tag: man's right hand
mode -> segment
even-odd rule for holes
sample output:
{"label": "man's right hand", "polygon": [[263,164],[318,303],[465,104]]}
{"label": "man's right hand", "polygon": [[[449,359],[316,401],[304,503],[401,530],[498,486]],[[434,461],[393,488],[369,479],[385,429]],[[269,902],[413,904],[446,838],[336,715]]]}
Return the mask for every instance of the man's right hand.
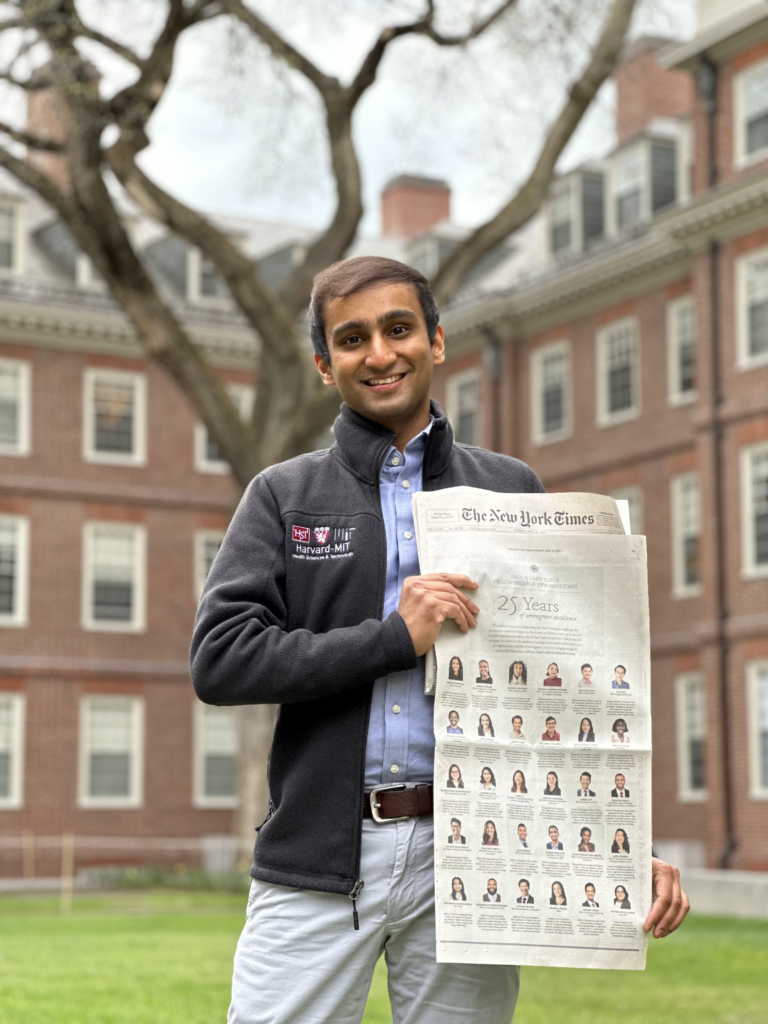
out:
{"label": "man's right hand", "polygon": [[403,585],[398,610],[405,622],[410,634],[417,656],[425,654],[434,643],[445,619],[450,618],[454,620],[461,631],[466,632],[477,625],[478,606],[469,598],[462,593],[462,589],[477,590],[478,584],[462,574],[435,573],[405,578]]}

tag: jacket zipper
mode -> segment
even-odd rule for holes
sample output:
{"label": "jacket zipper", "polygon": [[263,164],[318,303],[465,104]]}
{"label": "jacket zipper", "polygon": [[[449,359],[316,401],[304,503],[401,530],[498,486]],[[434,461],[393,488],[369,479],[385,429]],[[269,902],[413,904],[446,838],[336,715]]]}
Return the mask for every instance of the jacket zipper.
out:
{"label": "jacket zipper", "polygon": [[355,882],[353,888],[348,895],[352,901],[353,911],[353,920],[354,930],[359,930],[359,918],[356,906],[356,902],[364,885],[364,881],[360,879]]}

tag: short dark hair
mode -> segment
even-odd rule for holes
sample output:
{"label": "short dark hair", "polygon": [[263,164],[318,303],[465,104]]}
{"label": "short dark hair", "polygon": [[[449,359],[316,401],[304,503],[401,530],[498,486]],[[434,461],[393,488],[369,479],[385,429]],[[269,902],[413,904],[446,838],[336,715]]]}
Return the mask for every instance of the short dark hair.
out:
{"label": "short dark hair", "polygon": [[585,663],[582,665],[580,670],[583,672],[584,669],[588,667],[592,669],[593,668],[591,664],[587,663]]}
{"label": "short dark hair", "polygon": [[428,280],[417,270],[397,260],[374,256],[360,256],[336,262],[314,277],[309,310],[310,334],[314,352],[330,363],[330,356],[325,331],[325,307],[328,301],[334,298],[345,298],[371,286],[387,283],[401,283],[411,285],[417,293],[423,311],[430,343],[434,343],[439,314]]}
{"label": "short dark hair", "polygon": [[530,889],[530,884],[529,880],[525,878],[521,878],[518,883],[518,886],[522,885],[523,883],[527,884]]}
{"label": "short dark hair", "polygon": [[545,725],[551,721],[556,723],[556,719],[552,716],[548,716],[546,719]]}
{"label": "short dark hair", "polygon": [[588,777],[591,781],[592,776],[590,775],[592,774],[587,771],[583,771],[580,777],[584,777],[584,776]]}
{"label": "short dark hair", "polygon": [[451,826],[454,823],[458,824],[457,825],[461,826],[461,822],[460,820],[456,818],[452,818],[450,822]]}

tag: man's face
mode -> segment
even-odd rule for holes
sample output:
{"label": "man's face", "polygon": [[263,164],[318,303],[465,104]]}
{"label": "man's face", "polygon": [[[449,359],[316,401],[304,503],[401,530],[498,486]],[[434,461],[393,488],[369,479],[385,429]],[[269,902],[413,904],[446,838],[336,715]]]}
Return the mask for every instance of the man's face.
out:
{"label": "man's face", "polygon": [[492,895],[496,893],[497,889],[497,883],[495,879],[489,879],[487,885],[488,892]]}
{"label": "man's face", "polygon": [[522,720],[520,716],[515,716],[512,720],[512,725],[513,729],[517,734],[521,731],[522,724]]}
{"label": "man's face", "polygon": [[449,720],[451,727],[455,728],[457,725],[459,720],[459,716],[456,712],[452,712],[449,716]]}
{"label": "man's face", "polygon": [[590,777],[589,775],[583,774],[581,777],[581,788],[585,791],[589,789]]}
{"label": "man's face", "polygon": [[527,841],[527,827],[523,825],[519,825],[517,830],[519,838],[523,841]]}
{"label": "man's face", "polygon": [[595,897],[595,888],[591,885],[586,887],[585,891],[588,900],[594,901]]}
{"label": "man's face", "polygon": [[620,774],[615,777],[616,788],[620,791],[624,789],[625,785],[625,777]]}
{"label": "man's face", "polygon": [[557,828],[553,826],[551,826],[548,831],[549,832],[550,840],[553,844],[559,843],[559,832]]}
{"label": "man's face", "polygon": [[480,661],[479,666],[480,675],[484,678],[487,678],[489,675],[489,666],[487,661]]}
{"label": "man's face", "polygon": [[546,723],[546,730],[549,735],[554,735],[555,732],[556,722],[554,719],[548,719]]}
{"label": "man's face", "polygon": [[527,881],[523,881],[519,883],[519,888],[522,896],[526,898],[529,894],[529,885]]}
{"label": "man's face", "polygon": [[456,838],[460,837],[461,833],[461,825],[457,821],[451,822],[451,830],[454,837]]}
{"label": "man's face", "polygon": [[623,681],[625,674],[625,670],[622,666],[618,666],[615,670],[615,677],[616,681],[620,683]]}
{"label": "man's face", "polygon": [[592,678],[593,670],[590,666],[585,666],[582,670],[582,675],[585,680],[589,682]]}
{"label": "man's face", "polygon": [[330,363],[318,356],[314,357],[325,385],[336,385],[343,400],[357,413],[396,430],[401,422],[428,410],[430,384],[434,365],[444,362],[444,339],[442,331],[438,326],[434,343],[430,344],[420,299],[410,284],[392,283],[371,286],[345,298],[333,298],[326,304],[324,312],[326,338],[330,355]]}

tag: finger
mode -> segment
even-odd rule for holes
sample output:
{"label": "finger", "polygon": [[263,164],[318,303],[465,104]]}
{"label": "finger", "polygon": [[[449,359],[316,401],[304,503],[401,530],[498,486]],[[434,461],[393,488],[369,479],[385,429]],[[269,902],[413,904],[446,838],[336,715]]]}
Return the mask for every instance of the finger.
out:
{"label": "finger", "polygon": [[682,889],[680,883],[679,872],[675,867],[672,888],[672,893],[670,902],[666,911],[654,931],[655,938],[662,938],[669,934],[672,930],[672,926],[679,914],[682,908]]}
{"label": "finger", "polygon": [[473,618],[467,613],[462,605],[454,598],[441,598],[440,602],[442,611],[445,617],[453,619],[462,632],[467,632],[470,627],[470,618],[474,626],[476,624]]}
{"label": "finger", "polygon": [[669,874],[664,870],[654,871],[653,883],[655,894],[654,901],[643,926],[645,931],[649,931],[660,922],[671,901],[672,892],[671,869]]}
{"label": "finger", "polygon": [[690,909],[690,904],[685,892],[681,890],[682,904],[679,913],[668,930],[668,934],[678,929],[687,915]]}
{"label": "finger", "polygon": [[422,577],[422,581],[417,585],[417,589],[433,593],[450,594],[456,596],[465,606],[469,610],[476,616],[479,612],[479,607],[468,596],[448,582],[440,580],[426,580]]}
{"label": "finger", "polygon": [[458,588],[476,590],[479,585],[469,577],[463,574],[441,573],[434,573],[432,574],[424,574],[420,579],[435,580],[440,580],[449,582],[454,586]]}

